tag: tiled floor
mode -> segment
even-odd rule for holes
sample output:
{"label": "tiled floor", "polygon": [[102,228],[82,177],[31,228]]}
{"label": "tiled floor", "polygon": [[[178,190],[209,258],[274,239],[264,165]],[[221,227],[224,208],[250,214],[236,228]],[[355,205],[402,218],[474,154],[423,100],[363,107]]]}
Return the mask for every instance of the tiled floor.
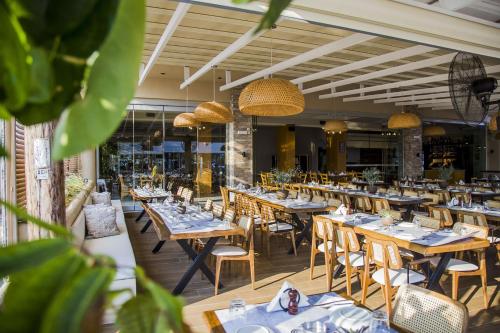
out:
{"label": "tiled floor", "polygon": [[[197,273],[183,294],[186,305],[184,310],[185,320],[191,327],[194,332],[206,332],[207,328],[201,315],[205,310],[227,307],[230,300],[241,296],[248,303],[257,303],[267,299],[278,290],[284,280],[288,280],[307,295],[326,291],[326,281],[321,256],[318,256],[315,278],[311,281],[309,277],[309,248],[301,245],[298,257],[285,254],[290,244],[285,238],[278,244],[272,244],[272,258],[258,254],[256,260],[256,290],[251,289],[248,269],[242,269],[243,264],[235,263],[231,269],[225,269],[222,280],[225,285],[218,296],[214,296],[213,286]],[[146,220],[135,223],[135,213],[126,216],[137,263],[145,269],[148,275],[167,289],[173,288],[190,263],[184,253],[176,242],[167,242],[159,253],[153,255],[151,251],[158,239],[152,229],[141,235],[139,231]],[[500,265],[495,261],[496,257],[495,253],[488,253],[488,294],[490,298],[490,308],[484,311],[479,277],[462,278],[460,284],[460,300],[465,303],[470,313],[470,332],[500,332]],[[384,302],[380,288],[373,284],[369,290],[367,306],[373,309],[384,307]],[[345,292],[345,277],[334,281],[334,291]],[[359,285],[354,278],[353,297],[358,300],[361,294]],[[446,279],[443,283],[446,292],[451,293],[451,279]],[[259,237],[256,237],[256,250],[260,252]]]}

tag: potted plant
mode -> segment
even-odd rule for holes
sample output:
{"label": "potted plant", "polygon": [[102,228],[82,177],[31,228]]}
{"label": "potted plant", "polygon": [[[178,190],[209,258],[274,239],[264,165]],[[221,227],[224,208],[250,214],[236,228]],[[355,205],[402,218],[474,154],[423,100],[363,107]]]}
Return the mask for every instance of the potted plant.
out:
{"label": "potted plant", "polygon": [[439,169],[439,184],[441,188],[446,189],[448,185],[449,180],[451,179],[454,172],[455,171],[453,166],[451,165],[448,167],[447,167],[443,165]]}
{"label": "potted plant", "polygon": [[381,180],[381,176],[380,172],[377,168],[373,167],[374,168],[369,168],[365,169],[362,173],[363,177],[368,184],[368,185],[367,189],[369,193],[376,193],[377,189],[375,185],[375,183]]}
{"label": "potted plant", "polygon": [[291,170],[286,171],[277,169],[272,169],[271,172],[273,176],[273,181],[281,188],[277,193],[278,200],[279,199],[284,199],[288,196],[288,192],[285,188],[285,184],[290,183],[292,180],[292,172],[289,171]]}
{"label": "potted plant", "polygon": [[392,225],[394,223],[394,219],[390,211],[388,210],[382,210],[379,212],[379,216],[381,217],[382,224],[386,226]]}

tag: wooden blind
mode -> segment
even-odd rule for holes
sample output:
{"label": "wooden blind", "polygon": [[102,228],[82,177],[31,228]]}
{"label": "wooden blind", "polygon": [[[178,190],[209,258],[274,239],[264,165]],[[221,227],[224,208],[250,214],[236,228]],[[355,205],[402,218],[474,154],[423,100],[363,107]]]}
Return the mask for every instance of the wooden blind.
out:
{"label": "wooden blind", "polygon": [[25,208],[26,206],[26,187],[25,164],[25,143],[24,126],[16,121],[15,132],[15,165],[16,187],[16,202],[18,206]]}

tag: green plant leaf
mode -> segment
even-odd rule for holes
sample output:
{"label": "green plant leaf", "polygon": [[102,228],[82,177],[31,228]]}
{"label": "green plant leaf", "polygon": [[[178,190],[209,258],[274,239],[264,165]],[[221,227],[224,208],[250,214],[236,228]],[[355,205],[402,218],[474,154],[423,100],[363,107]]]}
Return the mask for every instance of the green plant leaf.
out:
{"label": "green plant leaf", "polygon": [[4,200],[0,200],[0,205],[2,205],[8,210],[15,214],[18,217],[22,219],[30,222],[37,225],[42,228],[48,230],[52,232],[56,235],[68,238],[72,238],[73,237],[71,232],[65,228],[61,226],[53,224],[50,224],[36,217],[29,215],[25,210],[10,203]]}
{"label": "green plant leaf", "polygon": [[86,63],[75,63],[63,58],[55,58],[52,64],[55,84],[54,82],[55,89],[52,97],[50,101],[46,103],[27,103],[24,108],[17,110],[13,114],[19,122],[25,125],[31,125],[52,120],[60,116],[61,114],[68,105],[81,98],[79,94],[82,88],[82,83],[84,72],[86,67]]}
{"label": "green plant leaf", "polygon": [[140,267],[136,267],[136,275],[138,283],[146,290],[150,293],[157,306],[162,312],[158,315],[168,320],[168,326],[176,332],[183,332],[183,326],[182,313],[183,301],[179,298],[174,296],[153,281],[147,278],[144,272]]}
{"label": "green plant leaf", "polygon": [[[257,28],[254,33],[259,33],[260,31],[272,28],[279,18],[282,12],[291,4],[292,0],[270,0],[269,7],[267,11],[262,18]],[[256,0],[232,0],[232,2],[239,4],[243,4],[250,3]]]}
{"label": "green plant leaf", "polygon": [[29,90],[30,80],[26,37],[16,18],[10,15],[4,3],[0,1],[0,92],[0,96],[4,95],[5,100],[1,101],[7,109],[12,110],[21,108],[26,102]]}
{"label": "green plant leaf", "polygon": [[30,55],[33,60],[31,68],[30,91],[28,102],[41,103],[47,102],[51,98],[54,87],[54,81],[51,63],[47,51],[40,48],[32,48]]}
{"label": "green plant leaf", "polygon": [[85,259],[75,251],[71,251],[63,255],[60,255],[46,262],[40,261],[37,266],[10,276],[8,287],[0,314],[0,332],[11,333],[38,332],[46,310],[49,306],[55,294],[70,280],[81,270],[85,267]]}
{"label": "green plant leaf", "polygon": [[93,11],[86,17],[85,21],[70,34],[63,36],[60,47],[60,53],[70,55],[74,57],[86,59],[95,51],[99,49],[111,30],[116,17],[119,3],[119,0],[99,0],[95,6]]}
{"label": "green plant leaf", "polygon": [[87,312],[98,299],[104,295],[105,291],[112,282],[115,273],[114,269],[105,267],[95,267],[84,271],[70,281],[55,295],[53,300],[46,312],[40,331],[42,333],[79,333],[83,319]]}
{"label": "green plant leaf", "polygon": [[28,242],[24,242],[13,245],[0,248],[0,278],[16,272],[24,270],[41,264],[59,255],[68,251],[72,246],[71,242],[66,239],[55,238],[53,239],[44,239]]}
{"label": "green plant leaf", "polygon": [[9,154],[8,153],[4,147],[0,145],[0,158],[9,157]]}
{"label": "green plant leaf", "polygon": [[150,294],[146,295],[138,295],[124,303],[118,312],[116,321],[117,327],[121,333],[124,333],[165,332],[157,330],[157,324],[160,311]]}
{"label": "green plant leaf", "polygon": [[11,118],[11,114],[8,111],[3,104],[0,104],[0,119],[3,120],[9,120]]}
{"label": "green plant leaf", "polygon": [[138,76],[144,38],[145,18],[145,5],[144,0],[122,0],[112,29],[102,46],[99,54],[91,70],[88,81],[88,87],[84,99],[74,104],[63,113],[56,130],[53,151],[53,158],[57,160],[74,155],[89,148],[95,147],[104,141],[116,130],[126,113],[126,107],[134,95]]}

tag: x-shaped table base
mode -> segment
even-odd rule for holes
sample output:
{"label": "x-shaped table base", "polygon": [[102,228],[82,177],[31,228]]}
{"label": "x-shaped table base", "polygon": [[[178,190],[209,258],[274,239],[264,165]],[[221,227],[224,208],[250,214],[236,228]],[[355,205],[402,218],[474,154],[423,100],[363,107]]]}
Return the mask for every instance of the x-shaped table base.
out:
{"label": "x-shaped table base", "polygon": [[[189,245],[188,241],[184,239],[180,240],[177,240],[178,243],[193,261],[193,262],[186,272],[184,274],[172,292],[175,296],[181,294],[196,272],[197,270],[201,270],[203,274],[207,277],[212,284],[215,285],[215,277],[212,271],[207,267],[205,263],[205,259],[214,247],[219,238],[220,237],[211,237],[209,239],[200,253],[198,253]],[[219,283],[219,288],[223,287],[221,283]]]}

